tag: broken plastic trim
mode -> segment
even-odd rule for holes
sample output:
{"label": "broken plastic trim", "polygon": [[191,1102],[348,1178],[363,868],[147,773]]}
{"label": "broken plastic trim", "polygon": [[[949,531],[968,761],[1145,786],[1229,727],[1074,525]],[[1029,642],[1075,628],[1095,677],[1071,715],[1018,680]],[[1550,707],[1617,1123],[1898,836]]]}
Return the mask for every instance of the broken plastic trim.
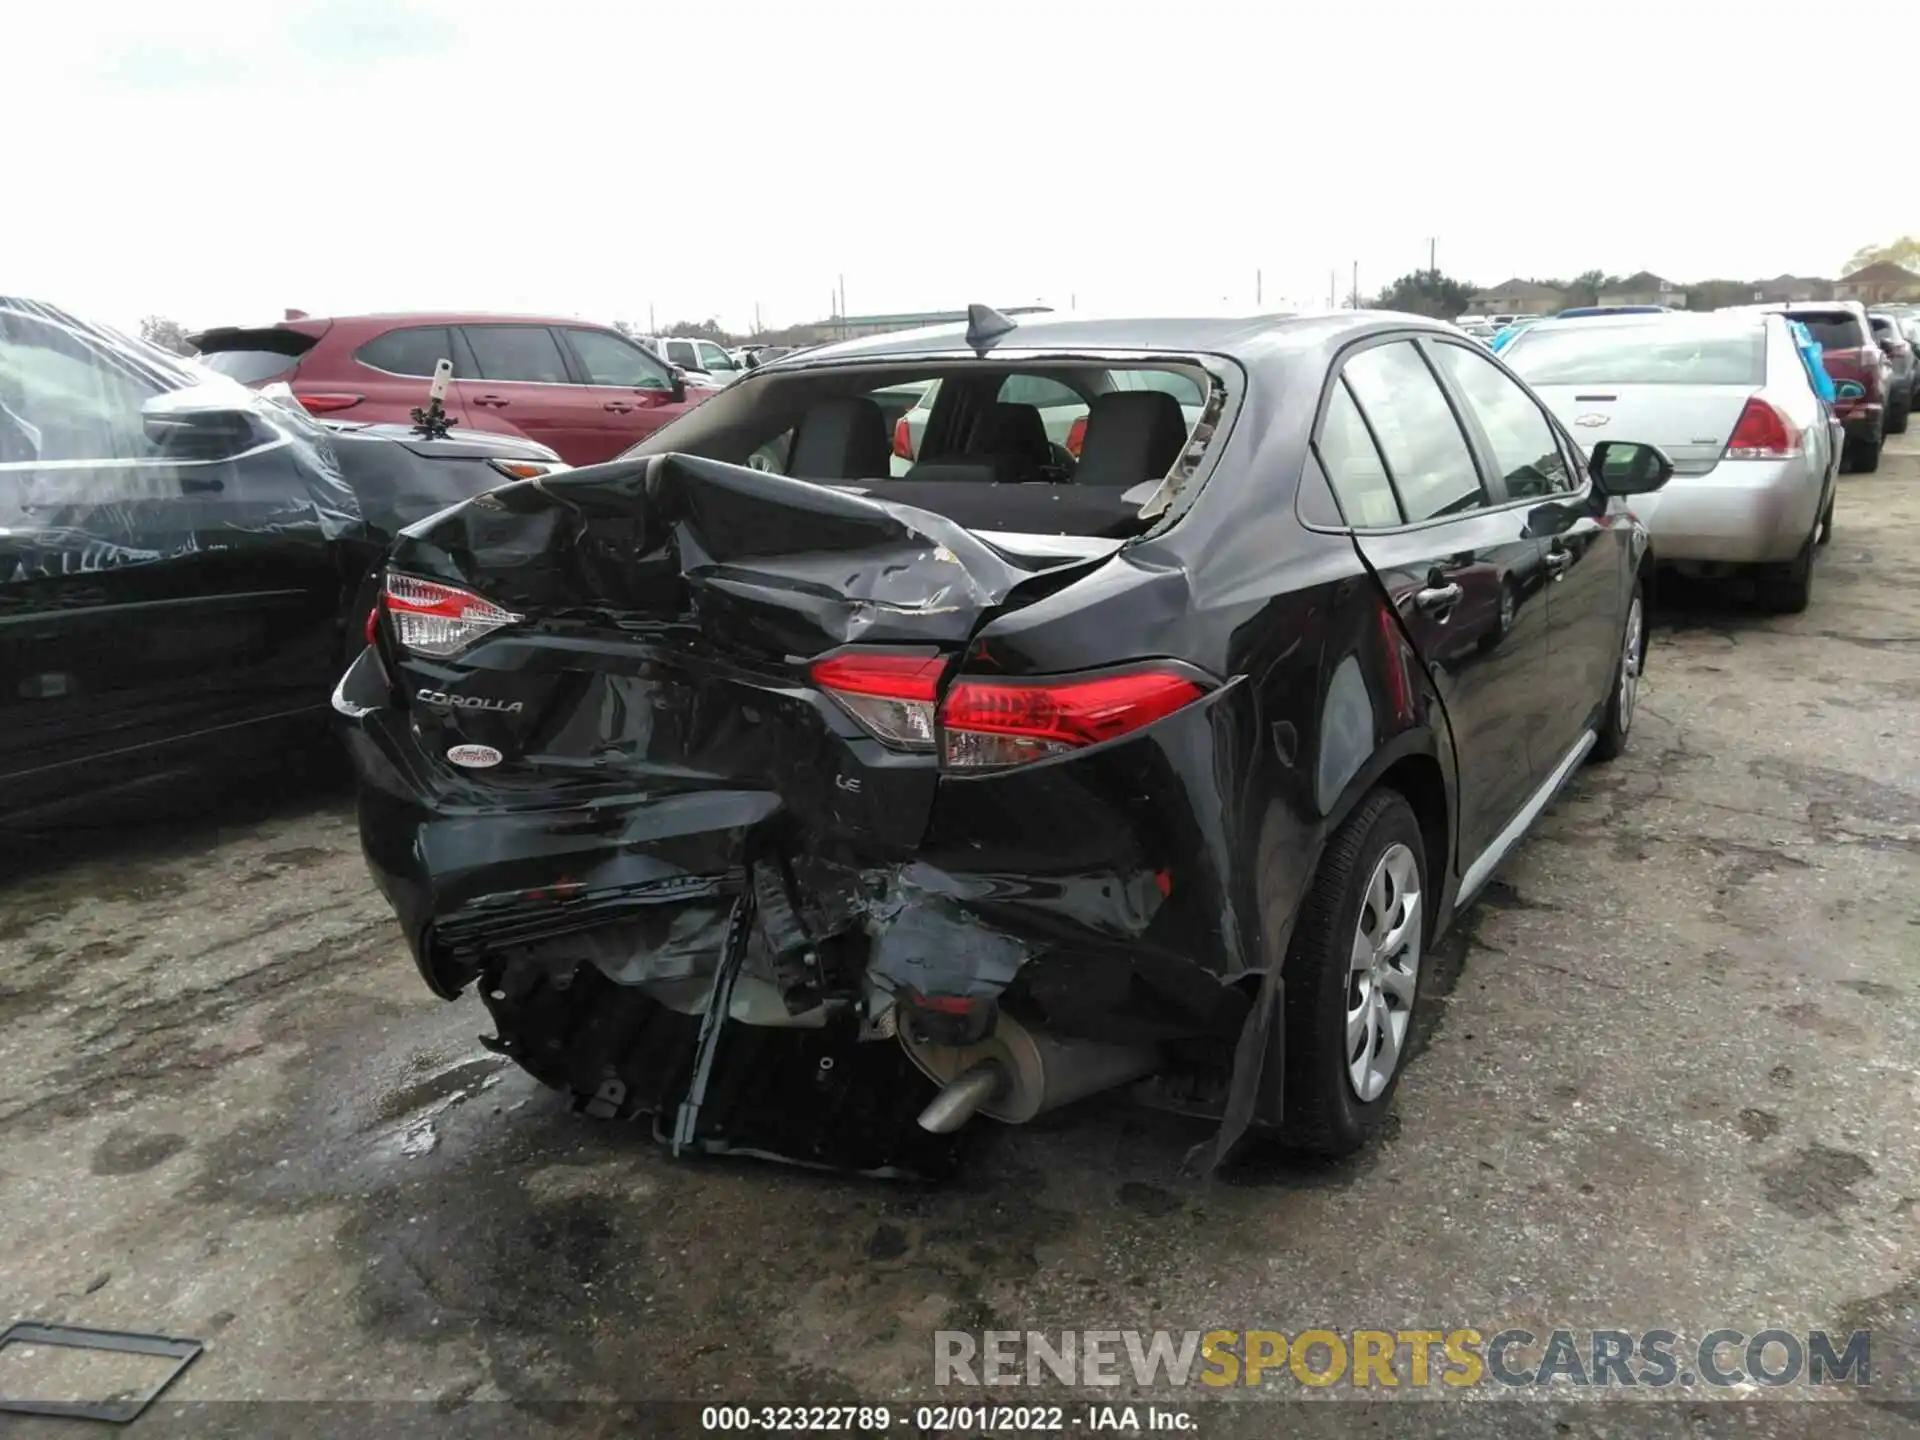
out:
{"label": "broken plastic trim", "polygon": [[1187,443],[1175,465],[1137,512],[1140,520],[1155,520],[1165,515],[1175,497],[1193,477],[1209,450],[1226,407],[1228,397],[1224,381],[1209,367],[1201,365],[1209,380],[1208,397],[1200,417],[1189,436]]}

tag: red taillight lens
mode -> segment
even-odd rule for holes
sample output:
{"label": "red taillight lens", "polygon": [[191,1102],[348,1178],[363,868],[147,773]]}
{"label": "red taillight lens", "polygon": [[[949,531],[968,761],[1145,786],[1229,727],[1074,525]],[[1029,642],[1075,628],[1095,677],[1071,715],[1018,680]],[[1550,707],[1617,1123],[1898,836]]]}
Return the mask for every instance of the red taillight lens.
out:
{"label": "red taillight lens", "polygon": [[419,654],[438,657],[450,657],[494,630],[517,623],[524,618],[469,592],[437,582],[389,572],[384,581],[384,601],[393,623],[395,639],[401,647]]}
{"label": "red taillight lens", "polygon": [[958,769],[995,768],[1022,763],[1105,742],[1159,720],[1207,694],[1205,687],[1171,669],[1156,668],[1080,679],[1010,680],[962,677],[948,692],[940,712],[946,766]]}
{"label": "red taillight lens", "polygon": [[1087,416],[1083,415],[1076,418],[1071,425],[1064,447],[1077,460],[1082,453],[1087,426]]}
{"label": "red taillight lens", "polygon": [[369,609],[365,624],[365,643],[370,646],[376,644],[380,607],[377,600],[374,605]]}
{"label": "red taillight lens", "polygon": [[304,408],[314,414],[332,413],[350,408],[364,399],[361,395],[348,393],[296,393],[296,397]]}
{"label": "red taillight lens", "polygon": [[902,415],[897,422],[893,434],[893,454],[899,458],[909,460],[914,459],[911,431],[907,417]]}
{"label": "red taillight lens", "polygon": [[1757,396],[1749,399],[1728,442],[1725,454],[1726,459],[1774,459],[1795,457],[1804,453],[1798,436],[1791,432],[1785,420],[1773,406]]}
{"label": "red taillight lens", "polygon": [[822,660],[811,666],[811,678],[880,741],[895,748],[918,751],[934,749],[937,688],[947,661],[936,651],[886,652],[849,652]]}

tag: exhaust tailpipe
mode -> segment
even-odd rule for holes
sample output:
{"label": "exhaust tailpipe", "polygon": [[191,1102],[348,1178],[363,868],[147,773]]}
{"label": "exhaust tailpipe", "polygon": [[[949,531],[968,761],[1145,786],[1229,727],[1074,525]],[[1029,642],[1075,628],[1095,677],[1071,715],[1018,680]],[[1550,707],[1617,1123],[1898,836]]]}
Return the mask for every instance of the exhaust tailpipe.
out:
{"label": "exhaust tailpipe", "polygon": [[918,1117],[921,1127],[933,1133],[952,1133],[977,1113],[1008,1123],[1025,1123],[1048,1110],[1143,1077],[1158,1067],[1158,1054],[1151,1046],[1124,1046],[1032,1031],[1002,1012],[993,1030],[982,1042],[962,1047],[930,1044],[913,1039],[903,1027],[899,1038],[911,1061],[943,1089]]}

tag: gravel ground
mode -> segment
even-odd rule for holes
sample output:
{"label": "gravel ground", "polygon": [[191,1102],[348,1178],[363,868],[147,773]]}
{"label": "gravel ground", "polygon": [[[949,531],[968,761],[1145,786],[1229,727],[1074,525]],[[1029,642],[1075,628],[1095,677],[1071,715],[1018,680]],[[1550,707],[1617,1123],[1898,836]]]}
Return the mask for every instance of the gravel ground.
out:
{"label": "gravel ground", "polygon": [[[444,1005],[425,993],[360,862],[349,802],[330,791],[94,838],[0,880],[0,1322],[15,1316],[206,1338],[208,1349],[137,1431],[209,1434],[217,1416],[255,1415],[254,1433],[332,1422],[363,1432],[369,1412],[201,1407],[203,1401],[388,1401],[380,1427],[609,1434],[634,1416],[553,1401],[956,1399],[932,1390],[931,1333],[938,1328],[1523,1328],[1874,1329],[1874,1403],[1721,1400],[1571,1407],[1547,1400],[1375,1407],[1338,1388],[1285,1412],[1296,1434],[1908,1434],[1920,1321],[1915,1043],[1920,1025],[1920,445],[1894,441],[1880,475],[1846,477],[1810,611],[1783,621],[1709,589],[1665,593],[1630,754],[1579,775],[1443,948],[1425,1045],[1401,1086],[1391,1135],[1359,1161],[1330,1167],[1263,1153],[1207,1180],[1180,1173],[1193,1124],[1100,1101],[989,1137],[958,1184],[929,1190],[800,1173],[757,1162],[670,1162],[637,1130],[586,1121],[474,1042],[489,1026],[475,1001]],[[1262,1387],[1196,1408],[1198,1434],[1279,1433],[1269,1402],[1306,1394],[1283,1369]]]}

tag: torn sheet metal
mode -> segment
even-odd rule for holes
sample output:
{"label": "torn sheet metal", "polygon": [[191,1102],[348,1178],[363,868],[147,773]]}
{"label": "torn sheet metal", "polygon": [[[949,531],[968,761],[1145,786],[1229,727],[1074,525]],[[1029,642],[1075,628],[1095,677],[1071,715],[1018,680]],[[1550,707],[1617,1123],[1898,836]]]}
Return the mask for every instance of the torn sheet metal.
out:
{"label": "torn sheet metal", "polygon": [[[943,776],[936,756],[886,750],[808,681],[808,662],[853,641],[959,656],[987,623],[1116,560],[1110,553],[1062,557],[1052,569],[1027,570],[941,516],[716,462],[669,455],[512,485],[409,529],[394,547],[394,570],[471,590],[529,621],[443,661],[384,647],[364,653],[340,684],[340,709],[361,776],[362,842],[431,986],[448,997],[476,982],[499,1028],[494,1045],[597,1116],[648,1117],[673,1150],[750,1153],[877,1174],[943,1174],[963,1141],[914,1124],[935,1091],[895,1038],[900,1023],[934,1027],[943,1043],[971,1044],[1005,1005],[1082,1041],[1146,1045],[1197,1039],[1225,1065],[1247,1013],[1244,946],[1233,895],[1231,770],[1243,746],[1236,686],[1122,745],[982,781]],[[481,774],[446,763],[447,750],[484,743],[507,758]],[[1156,613],[1174,614],[1178,577],[1151,577]]]}

